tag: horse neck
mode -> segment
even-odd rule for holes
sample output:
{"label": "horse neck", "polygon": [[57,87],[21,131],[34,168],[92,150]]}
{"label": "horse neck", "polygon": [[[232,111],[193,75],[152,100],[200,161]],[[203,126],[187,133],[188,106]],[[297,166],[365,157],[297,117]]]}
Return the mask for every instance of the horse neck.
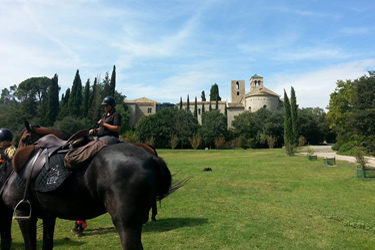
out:
{"label": "horse neck", "polygon": [[41,127],[34,129],[34,133],[38,134],[41,138],[42,137],[48,134],[53,134],[59,138],[62,139],[67,139],[65,138],[70,136],[69,135],[61,131],[49,128]]}

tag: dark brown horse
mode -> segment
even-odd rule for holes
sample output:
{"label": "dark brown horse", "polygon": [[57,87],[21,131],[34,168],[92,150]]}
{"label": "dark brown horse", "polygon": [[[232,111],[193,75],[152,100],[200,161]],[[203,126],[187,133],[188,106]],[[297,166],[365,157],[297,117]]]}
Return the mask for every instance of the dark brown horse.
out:
{"label": "dark brown horse", "polygon": [[[34,182],[31,180],[31,188],[28,198],[32,205],[32,214],[30,220],[20,220],[19,224],[23,235],[26,249],[36,249],[36,224],[37,218],[43,219],[43,249],[52,249],[55,221],[57,217],[70,220],[89,219],[108,212],[120,236],[123,249],[143,249],[141,241],[142,226],[148,214],[151,207],[155,202],[155,197],[162,199],[171,192],[171,174],[163,160],[134,145],[125,143],[120,143],[104,147],[88,165],[74,171],[57,190],[45,193],[38,192],[33,189]],[[0,209],[1,213],[10,207],[14,208],[23,197],[23,192],[17,188],[16,176],[12,173],[2,189]],[[20,137],[19,148],[31,143],[43,134],[42,128],[37,128],[25,131]]]}

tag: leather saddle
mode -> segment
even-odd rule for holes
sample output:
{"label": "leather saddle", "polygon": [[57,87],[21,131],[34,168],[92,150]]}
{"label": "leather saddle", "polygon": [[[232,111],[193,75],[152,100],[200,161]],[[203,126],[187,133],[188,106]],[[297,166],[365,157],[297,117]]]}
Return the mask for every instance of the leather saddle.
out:
{"label": "leather saddle", "polygon": [[66,153],[74,148],[80,147],[86,144],[92,140],[88,136],[89,134],[87,130],[80,130],[69,138],[68,140],[63,140],[52,134],[48,134],[41,138],[32,145],[28,146],[17,151],[12,161],[15,171],[22,179],[34,178],[38,175],[45,165],[48,167],[48,159],[56,152],[64,152]]}

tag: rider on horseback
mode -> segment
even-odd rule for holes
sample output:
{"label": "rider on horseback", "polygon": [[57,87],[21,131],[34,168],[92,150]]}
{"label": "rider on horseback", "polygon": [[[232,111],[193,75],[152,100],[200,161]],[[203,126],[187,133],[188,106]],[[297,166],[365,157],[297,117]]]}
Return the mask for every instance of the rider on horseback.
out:
{"label": "rider on horseback", "polygon": [[15,150],[14,146],[12,146],[13,135],[11,131],[9,129],[5,128],[0,128],[0,164],[5,163],[7,160],[12,159],[15,152]]}
{"label": "rider on horseback", "polygon": [[115,98],[111,96],[106,96],[103,100],[101,104],[105,108],[105,112],[102,117],[98,122],[97,128],[89,130],[89,134],[97,133],[98,139],[106,141],[109,144],[113,144],[119,142],[119,133],[121,130],[121,115],[116,111],[115,106],[116,102]]}

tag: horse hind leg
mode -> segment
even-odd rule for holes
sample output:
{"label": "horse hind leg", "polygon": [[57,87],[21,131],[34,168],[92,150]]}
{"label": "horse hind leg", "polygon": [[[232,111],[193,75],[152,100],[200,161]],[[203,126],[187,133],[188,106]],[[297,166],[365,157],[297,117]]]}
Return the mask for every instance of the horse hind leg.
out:
{"label": "horse hind leg", "polygon": [[123,249],[132,250],[143,250],[143,246],[141,240],[142,226],[142,222],[141,224],[137,223],[133,225],[127,222],[122,221],[114,219],[113,218],[113,222],[119,234],[121,241],[122,247]]}

